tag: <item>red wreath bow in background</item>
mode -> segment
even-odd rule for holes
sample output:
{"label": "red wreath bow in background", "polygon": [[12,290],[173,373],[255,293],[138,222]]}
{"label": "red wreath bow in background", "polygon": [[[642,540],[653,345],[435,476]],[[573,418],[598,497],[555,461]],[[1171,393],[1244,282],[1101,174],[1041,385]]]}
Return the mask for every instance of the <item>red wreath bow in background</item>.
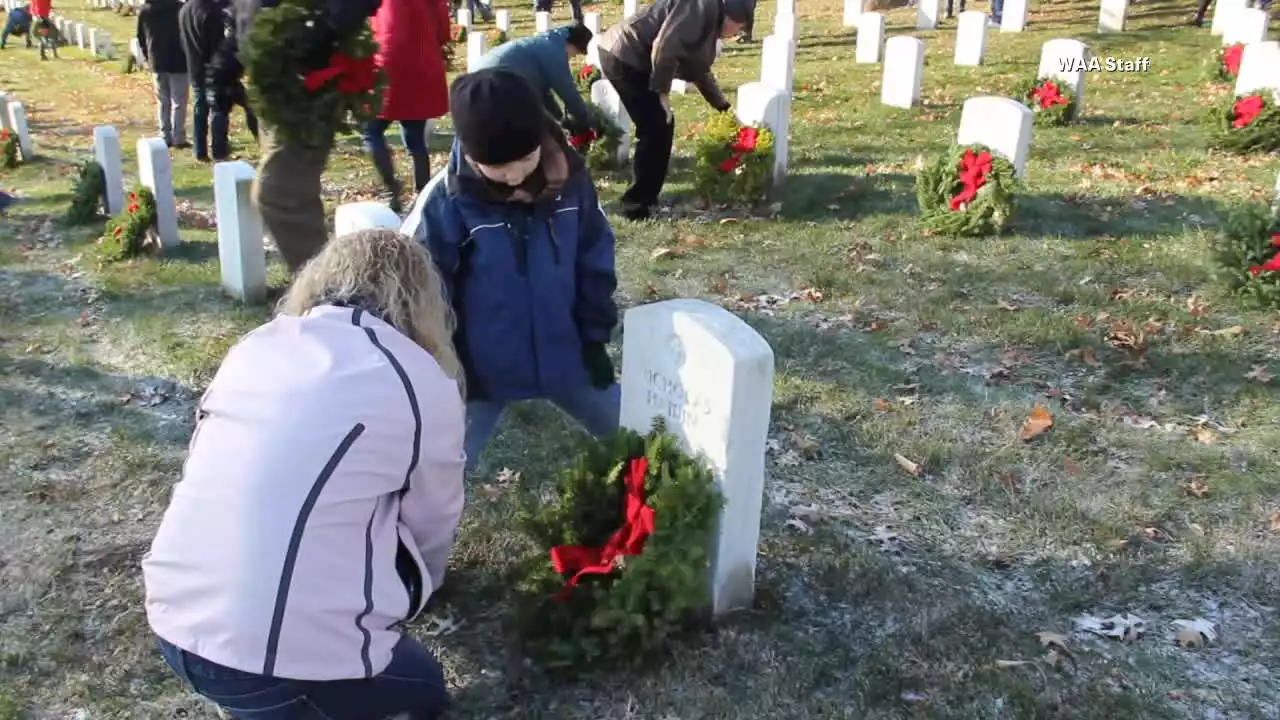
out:
{"label": "red wreath bow in background", "polygon": [[353,58],[341,52],[336,52],[331,58],[329,66],[310,72],[304,76],[304,87],[310,92],[315,92],[333,79],[338,78],[337,91],[344,94],[360,94],[369,92],[374,88],[376,81],[376,64],[373,56],[359,59]]}
{"label": "red wreath bow in background", "polygon": [[1256,276],[1262,272],[1280,272],[1280,232],[1272,235],[1270,246],[1277,249],[1276,254],[1263,264],[1259,266],[1250,267],[1249,270],[1252,275]]}
{"label": "red wreath bow in background", "polygon": [[960,210],[962,206],[966,205],[974,200],[979,189],[986,184],[987,176],[991,173],[993,166],[993,156],[987,152],[975,153],[971,150],[966,150],[962,158],[959,169],[959,180],[962,186],[961,192],[950,199],[950,210]]}
{"label": "red wreath bow in background", "polygon": [[645,504],[645,478],[648,467],[647,459],[642,457],[630,460],[625,481],[625,504],[623,524],[609,539],[603,547],[570,546],[564,545],[553,547],[550,551],[551,560],[556,573],[575,573],[554,598],[563,601],[584,576],[592,574],[606,575],[613,571],[616,560],[625,556],[635,556],[640,554],[648,537],[653,533],[655,525],[654,510]]}
{"label": "red wreath bow in background", "polygon": [[1230,77],[1237,77],[1243,57],[1244,45],[1240,43],[1232,45],[1223,51],[1223,62],[1224,68]]}
{"label": "red wreath bow in background", "polygon": [[568,143],[575,149],[581,149],[599,139],[599,134],[593,129],[589,129],[569,138]]}
{"label": "red wreath bow in background", "polygon": [[578,73],[578,80],[584,80],[590,77],[595,71],[595,67],[590,64],[584,64]]}
{"label": "red wreath bow in background", "polygon": [[1241,128],[1249,125],[1261,114],[1264,104],[1263,98],[1259,95],[1254,95],[1237,100],[1233,107],[1233,111],[1234,119],[1232,123],[1233,128]]}
{"label": "red wreath bow in background", "polygon": [[1035,100],[1040,108],[1044,109],[1058,105],[1064,105],[1068,103],[1067,98],[1062,95],[1060,89],[1056,83],[1050,80],[1047,80],[1032,90],[1031,94],[1031,98]]}
{"label": "red wreath bow in background", "polygon": [[719,165],[720,171],[726,173],[734,171],[741,165],[743,156],[754,151],[757,145],[759,137],[759,130],[751,127],[744,127],[739,130],[734,142],[730,145],[731,156]]}

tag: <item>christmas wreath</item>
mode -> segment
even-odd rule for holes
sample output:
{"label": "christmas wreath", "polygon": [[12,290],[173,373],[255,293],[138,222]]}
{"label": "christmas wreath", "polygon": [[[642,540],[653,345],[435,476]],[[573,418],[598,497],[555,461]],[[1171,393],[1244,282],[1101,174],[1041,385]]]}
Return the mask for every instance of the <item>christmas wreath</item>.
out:
{"label": "christmas wreath", "polygon": [[998,235],[1010,220],[1014,210],[1015,170],[1010,162],[992,153],[989,148],[981,145],[957,146],[921,168],[915,180],[921,226],[933,233],[957,236]]}
{"label": "christmas wreath", "polygon": [[592,114],[592,122],[593,128],[568,137],[569,144],[583,156],[591,170],[599,172],[615,169],[619,166],[618,149],[622,139],[623,131],[599,106],[593,103],[588,103],[588,107]]}
{"label": "christmas wreath", "polygon": [[1066,85],[1052,78],[1038,78],[1022,87],[1017,96],[1034,112],[1035,124],[1045,126],[1064,126],[1074,121],[1077,109],[1076,99]]}
{"label": "christmas wreath", "polygon": [[464,25],[455,23],[450,26],[450,40],[455,44],[462,44],[466,42],[468,31],[467,27]]}
{"label": "christmas wreath", "polygon": [[97,255],[103,262],[114,262],[128,259],[141,255],[148,246],[159,246],[153,239],[156,217],[156,207],[154,197],[149,189],[140,186],[128,194],[126,209],[107,220],[104,233],[97,246]]}
{"label": "christmas wreath", "polygon": [[17,135],[8,129],[0,128],[0,162],[6,170],[16,168],[19,164],[19,147]]}
{"label": "christmas wreath", "polygon": [[577,74],[576,79],[579,92],[585,97],[590,98],[591,90],[593,84],[603,78],[600,69],[588,63],[583,65]]}
{"label": "christmas wreath", "polygon": [[255,18],[244,57],[248,86],[255,113],[274,128],[284,141],[310,147],[326,145],[333,133],[351,130],[351,117],[360,122],[371,119],[380,108],[380,93],[383,77],[373,60],[377,46],[367,25],[358,32],[341,41],[325,67],[313,70],[307,67],[317,31],[316,26],[325,22],[320,0],[282,0],[277,6],[262,9]]}
{"label": "christmas wreath", "polygon": [[71,204],[64,218],[65,223],[72,226],[86,225],[100,219],[105,191],[105,174],[101,166],[96,161],[90,160],[82,164],[78,179],[74,189]]}
{"label": "christmas wreath", "polygon": [[1212,110],[1211,118],[1216,132],[1216,143],[1222,149],[1238,153],[1266,153],[1280,149],[1280,107],[1270,91],[1260,91],[1252,94],[1229,99],[1227,103]]}
{"label": "christmas wreath", "polygon": [[1216,68],[1219,79],[1226,81],[1234,81],[1238,76],[1245,47],[1243,43],[1236,43],[1219,50],[1217,58]]}
{"label": "christmas wreath", "polygon": [[742,127],[731,113],[716,113],[708,122],[695,143],[694,193],[709,202],[754,205],[765,199],[770,189],[773,166],[774,135],[768,128]]}
{"label": "christmas wreath", "polygon": [[504,30],[495,28],[487,32],[487,44],[490,49],[497,47],[509,41],[509,34]]}
{"label": "christmas wreath", "polygon": [[600,442],[590,440],[574,464],[559,475],[557,495],[546,504],[526,492],[519,525],[538,547],[517,569],[513,624],[525,654],[555,673],[637,665],[661,653],[672,638],[704,621],[710,602],[708,577],[712,534],[723,502],[709,467],[685,454],[659,418],[646,436],[625,429]]}
{"label": "christmas wreath", "polygon": [[1265,205],[1253,203],[1241,206],[1228,215],[1221,232],[1211,246],[1214,258],[1218,266],[1218,279],[1249,304],[1264,307],[1280,307],[1280,213]]}

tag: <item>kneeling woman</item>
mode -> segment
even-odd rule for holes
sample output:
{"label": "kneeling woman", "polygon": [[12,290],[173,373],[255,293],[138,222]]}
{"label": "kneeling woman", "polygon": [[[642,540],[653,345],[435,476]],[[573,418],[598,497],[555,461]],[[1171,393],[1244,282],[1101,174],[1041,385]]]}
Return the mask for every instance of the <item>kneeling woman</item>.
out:
{"label": "kneeling woman", "polygon": [[147,616],[167,663],[195,690],[239,718],[360,720],[386,717],[437,718],[449,701],[437,660],[400,629],[441,585],[462,507],[465,423],[459,365],[451,343],[452,321],[433,262],[423,247],[390,230],[371,230],[336,238],[300,272],[282,303],[279,316],[245,336],[229,352],[200,403],[185,468],[143,566]]}

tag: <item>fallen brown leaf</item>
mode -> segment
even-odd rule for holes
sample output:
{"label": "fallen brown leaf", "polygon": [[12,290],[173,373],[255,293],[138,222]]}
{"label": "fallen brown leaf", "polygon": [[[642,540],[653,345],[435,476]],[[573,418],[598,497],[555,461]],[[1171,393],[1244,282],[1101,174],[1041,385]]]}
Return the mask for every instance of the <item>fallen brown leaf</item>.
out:
{"label": "fallen brown leaf", "polygon": [[1084,473],[1082,467],[1074,459],[1064,456],[1063,463],[1064,471],[1069,475],[1076,477],[1081,477]]}
{"label": "fallen brown leaf", "polygon": [[658,248],[653,251],[650,256],[650,260],[657,260],[680,257],[685,255],[687,251],[682,248],[676,247],[666,247],[664,248]]}
{"label": "fallen brown leaf", "polygon": [[1065,358],[1069,360],[1078,360],[1087,365],[1094,366],[1100,366],[1101,364],[1096,357],[1094,350],[1089,346],[1084,347],[1066,352]]}
{"label": "fallen brown leaf", "polygon": [[1269,522],[1269,528],[1271,532],[1280,533],[1280,510],[1276,510],[1270,515]]}
{"label": "fallen brown leaf", "polygon": [[921,472],[920,466],[916,463],[907,458],[901,454],[895,453],[893,457],[899,466],[911,475],[914,476],[919,476]]}
{"label": "fallen brown leaf", "polygon": [[1205,636],[1200,632],[1190,628],[1186,628],[1177,632],[1175,636],[1175,643],[1180,647],[1191,649],[1197,649],[1202,648],[1205,644]]}
{"label": "fallen brown leaf", "polygon": [[1197,442],[1204,444],[1211,444],[1215,443],[1217,437],[1213,430],[1202,426],[1193,429],[1194,436]]}
{"label": "fallen brown leaf", "polygon": [[1268,371],[1267,365],[1254,365],[1250,371],[1243,376],[1247,379],[1264,384],[1270,383],[1275,377]]}
{"label": "fallen brown leaf", "polygon": [[997,303],[997,307],[1002,310],[1007,311],[1017,311],[1019,307],[1001,298]]}
{"label": "fallen brown leaf", "polygon": [[1022,427],[1021,434],[1022,441],[1028,441],[1042,434],[1052,427],[1053,423],[1053,417],[1049,410],[1037,402],[1034,407],[1029,417]]}
{"label": "fallen brown leaf", "polygon": [[1201,478],[1197,477],[1189,480],[1183,487],[1184,492],[1191,497],[1204,498],[1208,496],[1209,492],[1209,488],[1206,482]]}
{"label": "fallen brown leaf", "polygon": [[892,410],[892,404],[888,401],[881,398],[874,399],[873,406],[874,410],[878,412],[887,412]]}

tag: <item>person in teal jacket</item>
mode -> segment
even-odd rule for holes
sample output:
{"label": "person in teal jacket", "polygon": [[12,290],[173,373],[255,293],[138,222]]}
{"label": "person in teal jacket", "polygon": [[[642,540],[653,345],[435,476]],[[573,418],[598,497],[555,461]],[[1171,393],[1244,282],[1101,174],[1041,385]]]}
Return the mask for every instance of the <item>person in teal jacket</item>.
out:
{"label": "person in teal jacket", "polygon": [[593,34],[585,25],[578,24],[555,28],[544,33],[503,43],[480,58],[476,70],[498,68],[511,70],[523,75],[539,94],[548,113],[558,122],[566,126],[573,135],[594,126],[594,121],[586,102],[579,92],[569,62],[572,58],[585,55]]}

